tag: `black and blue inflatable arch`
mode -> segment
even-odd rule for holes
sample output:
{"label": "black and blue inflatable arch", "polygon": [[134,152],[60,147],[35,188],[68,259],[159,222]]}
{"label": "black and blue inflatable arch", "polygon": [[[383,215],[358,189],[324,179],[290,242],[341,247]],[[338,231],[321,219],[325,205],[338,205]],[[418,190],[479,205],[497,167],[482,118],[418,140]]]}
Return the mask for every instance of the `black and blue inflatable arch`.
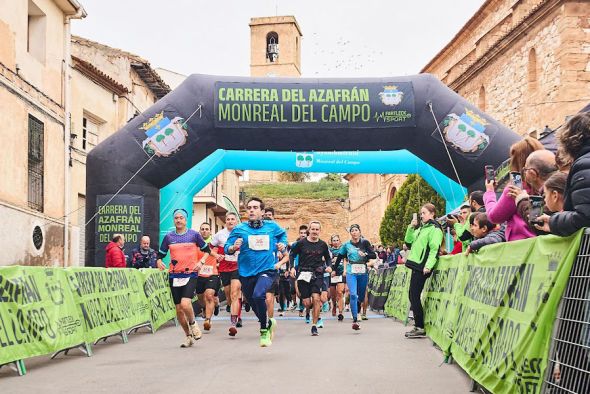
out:
{"label": "black and blue inflatable arch", "polygon": [[192,212],[192,197],[223,169],[256,169],[290,171],[366,173],[420,173],[447,201],[448,208],[454,208],[463,198],[467,189],[481,187],[484,165],[499,166],[508,156],[508,147],[521,137],[475,107],[430,74],[421,74],[416,76],[368,79],[247,78],[191,75],[177,88],[92,150],[87,157],[86,218],[96,216],[86,227],[87,266],[104,265],[104,246],[115,232],[127,234],[127,243],[138,243],[142,233],[151,235],[153,247],[157,246],[159,234],[170,227],[172,210],[181,206]]}

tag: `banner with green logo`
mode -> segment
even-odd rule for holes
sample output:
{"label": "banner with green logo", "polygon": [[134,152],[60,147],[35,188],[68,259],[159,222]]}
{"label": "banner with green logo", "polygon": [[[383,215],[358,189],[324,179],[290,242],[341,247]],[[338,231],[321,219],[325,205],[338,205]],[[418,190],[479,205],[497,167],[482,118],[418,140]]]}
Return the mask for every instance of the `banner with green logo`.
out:
{"label": "banner with green logo", "polygon": [[426,326],[427,333],[442,349],[450,352],[456,361],[470,376],[487,389],[495,393],[540,393],[547,362],[553,326],[558,306],[579,248],[582,231],[569,237],[546,236],[488,246],[484,248],[477,254],[441,258],[425,292]]}
{"label": "banner with green logo", "polygon": [[370,308],[377,311],[384,310],[389,293],[391,284],[396,267],[381,269],[376,271],[372,271],[373,275],[373,279],[371,282],[371,274],[370,276],[368,290],[368,299]]}
{"label": "banner with green logo", "polygon": [[410,306],[408,295],[411,275],[411,269],[408,268],[402,265],[398,265],[392,275],[391,283],[385,306],[385,315],[393,317],[405,323],[407,323]]}
{"label": "banner with green logo", "polygon": [[84,343],[84,328],[69,288],[67,277],[64,270],[40,267],[31,267],[14,266],[0,268],[0,365],[12,361],[45,354]]}
{"label": "banner with green logo", "polygon": [[153,330],[157,330],[162,325],[176,316],[175,307],[171,294],[168,278],[168,272],[151,269],[142,269],[143,279],[143,290],[149,306],[151,315],[150,319]]}
{"label": "banner with green logo", "polygon": [[151,323],[154,330],[175,316],[175,308],[171,297],[167,272],[151,270],[88,268],[53,268],[12,266],[0,268],[0,365],[17,360],[50,353],[97,340],[143,323]]}

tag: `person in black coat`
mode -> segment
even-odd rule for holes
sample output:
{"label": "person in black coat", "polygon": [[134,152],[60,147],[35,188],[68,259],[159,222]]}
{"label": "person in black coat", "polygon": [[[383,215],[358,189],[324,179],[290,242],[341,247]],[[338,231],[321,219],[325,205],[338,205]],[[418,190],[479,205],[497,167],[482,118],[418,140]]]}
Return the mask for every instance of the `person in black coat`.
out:
{"label": "person in black coat", "polygon": [[550,216],[544,215],[539,218],[547,224],[551,233],[567,237],[583,227],[590,227],[590,113],[584,112],[576,115],[569,120],[564,130],[558,133],[557,137],[562,152],[574,159],[567,179],[563,211]]}

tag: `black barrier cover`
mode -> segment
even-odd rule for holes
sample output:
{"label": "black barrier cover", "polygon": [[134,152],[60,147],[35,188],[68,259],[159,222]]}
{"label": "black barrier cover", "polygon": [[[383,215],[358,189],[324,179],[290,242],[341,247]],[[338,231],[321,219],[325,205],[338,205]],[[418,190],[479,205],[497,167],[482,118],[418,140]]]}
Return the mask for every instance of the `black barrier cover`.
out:
{"label": "black barrier cover", "polygon": [[373,271],[374,273],[369,283],[368,290],[368,298],[370,309],[377,311],[384,310],[393,278],[393,274],[396,268],[395,266],[390,268],[380,269],[377,271]]}
{"label": "black barrier cover", "polygon": [[[307,151],[366,151],[406,149],[453,180],[457,180],[440,135],[448,146],[452,160],[464,186],[481,189],[484,165],[499,166],[508,156],[508,147],[521,137],[476,108],[431,75],[421,74],[416,76],[356,79],[251,78],[191,75],[177,88],[93,149],[87,156],[86,217],[92,217],[96,211],[96,196],[115,193],[131,179],[121,192],[144,197],[144,232],[152,235],[152,247],[157,248],[155,233],[159,235],[159,190],[177,178],[218,149],[234,150]],[[225,90],[221,98],[219,88],[232,86],[251,87],[258,86],[277,88],[277,101],[258,93],[242,91],[242,96],[233,95],[232,105],[238,104],[235,111],[241,111],[234,122],[231,104],[220,121],[218,104],[229,103]],[[96,243],[94,237],[87,237],[87,265],[103,264],[95,259]],[[284,120],[267,107],[266,121],[262,121],[264,109],[260,105],[282,104]],[[371,111],[370,119],[357,115],[358,107],[338,107],[368,103]],[[97,223],[94,219],[85,230],[87,234],[95,234]],[[322,104],[328,112],[329,122],[321,120]],[[293,111],[300,111],[298,121],[293,121]],[[251,109],[251,114],[244,114],[242,104]],[[317,122],[311,122],[311,107]],[[303,109],[309,113],[303,122]],[[260,113],[254,116],[255,103]],[[321,101],[319,88],[324,90]],[[352,94],[356,85],[358,94]],[[441,124],[440,134],[436,124]]]}

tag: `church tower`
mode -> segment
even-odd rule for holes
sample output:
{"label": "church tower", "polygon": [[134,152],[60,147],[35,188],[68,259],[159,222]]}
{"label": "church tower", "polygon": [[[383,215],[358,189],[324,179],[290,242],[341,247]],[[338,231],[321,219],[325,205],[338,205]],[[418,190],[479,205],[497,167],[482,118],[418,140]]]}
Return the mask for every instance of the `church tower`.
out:
{"label": "church tower", "polygon": [[251,38],[251,62],[250,69],[251,76],[256,77],[278,76],[281,77],[301,77],[301,42],[302,34],[299,26],[294,16],[277,16],[275,17],[269,17],[251,18],[250,24]]}

